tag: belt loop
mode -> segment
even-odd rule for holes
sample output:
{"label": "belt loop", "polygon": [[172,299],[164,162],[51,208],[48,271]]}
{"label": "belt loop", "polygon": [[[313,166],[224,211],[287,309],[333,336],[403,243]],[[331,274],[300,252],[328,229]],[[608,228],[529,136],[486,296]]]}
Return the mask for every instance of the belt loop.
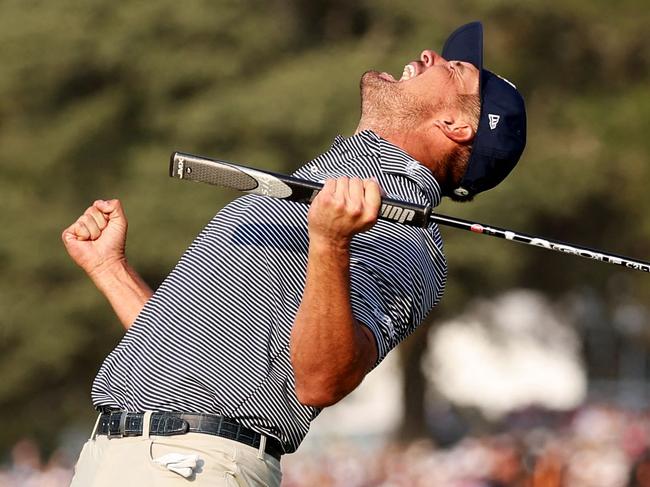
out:
{"label": "belt loop", "polygon": [[97,434],[97,430],[99,425],[102,414],[100,411],[96,420],[89,439],[91,440],[95,440]]}
{"label": "belt loop", "polygon": [[264,456],[265,452],[266,444],[267,437],[265,435],[261,435],[260,438],[260,444],[259,446],[257,458],[260,460],[264,460]]}
{"label": "belt loop", "polygon": [[151,421],[152,411],[145,411],[143,415],[142,432],[142,439],[147,441],[150,437],[150,425]]}
{"label": "belt loop", "polygon": [[119,427],[120,435],[125,436],[125,430],[128,412],[127,414],[127,411],[123,411],[121,416],[120,419],[120,423]]}

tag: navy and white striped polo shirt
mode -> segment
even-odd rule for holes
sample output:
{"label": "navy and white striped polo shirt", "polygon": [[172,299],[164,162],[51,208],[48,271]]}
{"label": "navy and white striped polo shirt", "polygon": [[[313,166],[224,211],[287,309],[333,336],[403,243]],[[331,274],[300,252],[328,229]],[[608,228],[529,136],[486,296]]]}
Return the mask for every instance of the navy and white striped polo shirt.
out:
{"label": "navy and white striped polo shirt", "polygon": [[[289,342],[292,325],[303,294],[308,248],[307,205],[248,194],[227,205],[204,228],[154,294],[116,348],[106,358],[94,382],[91,394],[95,405],[117,407],[132,411],[156,410],[212,413],[227,416],[258,432],[279,438],[288,454],[298,447],[320,409],[301,405],[296,398],[294,375],[290,360]],[[371,230],[354,236],[351,245],[351,298],[355,318],[373,331],[378,345],[379,361],[420,323],[441,297],[446,279],[446,266],[439,229],[432,222],[426,230],[380,220]],[[346,139],[338,136],[331,149],[297,171],[294,175],[315,181],[341,176],[376,177],[389,197],[435,207],[440,201],[440,188],[430,171],[401,150],[368,130]]]}

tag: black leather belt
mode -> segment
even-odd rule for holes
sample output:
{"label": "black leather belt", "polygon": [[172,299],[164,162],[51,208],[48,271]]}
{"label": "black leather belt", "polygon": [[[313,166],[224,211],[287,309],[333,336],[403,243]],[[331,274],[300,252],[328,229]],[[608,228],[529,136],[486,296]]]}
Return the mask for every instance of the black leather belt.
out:
{"label": "black leather belt", "polygon": [[[155,412],[151,414],[150,427],[150,435],[165,436],[179,435],[191,432],[209,434],[233,440],[255,448],[259,450],[262,435],[225,417],[207,414],[178,413],[174,412]],[[116,438],[142,435],[144,414],[117,410],[101,413],[96,434],[106,435],[110,438]],[[278,460],[284,452],[280,443],[277,439],[267,436],[266,441],[265,452]]]}

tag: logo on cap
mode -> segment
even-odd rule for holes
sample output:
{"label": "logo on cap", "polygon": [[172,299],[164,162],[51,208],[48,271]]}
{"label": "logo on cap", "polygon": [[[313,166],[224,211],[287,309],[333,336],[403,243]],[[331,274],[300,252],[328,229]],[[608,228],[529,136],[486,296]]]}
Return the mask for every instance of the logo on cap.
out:
{"label": "logo on cap", "polygon": [[500,115],[493,114],[489,113],[491,114],[488,114],[489,122],[490,129],[493,130],[495,129],[500,119]]}

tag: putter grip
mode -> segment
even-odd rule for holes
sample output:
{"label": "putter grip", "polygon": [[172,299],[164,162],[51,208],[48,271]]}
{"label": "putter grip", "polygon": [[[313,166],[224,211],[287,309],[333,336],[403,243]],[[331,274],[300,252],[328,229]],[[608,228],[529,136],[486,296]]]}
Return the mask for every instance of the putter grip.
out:
{"label": "putter grip", "polygon": [[[238,190],[244,192],[294,201],[309,204],[323,187],[321,183],[314,182],[285,175],[254,169],[244,166],[220,160],[179,152],[173,152],[170,159],[170,176],[175,178],[206,183]],[[388,198],[382,198],[379,218],[412,226],[425,227],[429,224],[430,207],[413,204]]]}

